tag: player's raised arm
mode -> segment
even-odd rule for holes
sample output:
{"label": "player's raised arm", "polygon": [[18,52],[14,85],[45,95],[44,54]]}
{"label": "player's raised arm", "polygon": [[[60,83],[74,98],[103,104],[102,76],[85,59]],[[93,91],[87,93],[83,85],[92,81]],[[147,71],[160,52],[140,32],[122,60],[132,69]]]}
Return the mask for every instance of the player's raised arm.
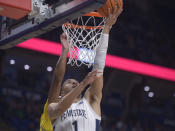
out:
{"label": "player's raised arm", "polygon": [[101,37],[100,42],[101,42],[99,46],[97,47],[95,60],[94,61],[94,65],[93,70],[98,70],[102,73],[99,73],[100,77],[99,77],[92,83],[90,87],[87,91],[85,95],[85,98],[88,100],[92,107],[97,113],[97,114],[101,115],[100,107],[100,103],[102,98],[103,78],[103,71],[105,66],[105,62],[108,46],[109,33],[112,27],[116,22],[118,17],[122,11],[122,8],[117,9],[117,7],[111,15],[110,10],[109,11],[109,16],[106,21],[102,36]]}
{"label": "player's raised arm", "polygon": [[68,53],[68,43],[66,37],[67,36],[63,33],[64,34],[60,35],[60,39],[62,44],[62,50],[61,55],[57,63],[53,74],[53,78],[51,84],[51,86],[49,90],[48,99],[48,104],[52,103],[53,102],[57,102],[58,100],[58,99],[60,92],[61,84],[64,77],[66,66],[66,60]]}

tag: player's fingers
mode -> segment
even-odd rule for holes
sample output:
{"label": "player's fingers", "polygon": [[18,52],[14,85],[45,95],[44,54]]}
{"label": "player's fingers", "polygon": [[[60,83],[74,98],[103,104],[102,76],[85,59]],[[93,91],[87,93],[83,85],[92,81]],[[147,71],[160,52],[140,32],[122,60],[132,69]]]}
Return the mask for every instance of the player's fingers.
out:
{"label": "player's fingers", "polygon": [[116,13],[119,14],[123,11],[121,10],[123,10],[122,1],[118,0],[116,0],[116,10],[117,8]]}
{"label": "player's fingers", "polygon": [[122,0],[118,0],[118,4],[121,10],[122,8],[123,10],[123,1]]}
{"label": "player's fingers", "polygon": [[124,8],[120,8],[119,11],[120,15],[122,13],[123,9]]}
{"label": "player's fingers", "polygon": [[115,5],[116,3],[115,9],[118,9],[119,8],[119,4],[118,0],[115,0]]}
{"label": "player's fingers", "polygon": [[115,8],[113,12],[113,14],[114,16],[117,12],[118,8]]}
{"label": "player's fingers", "polygon": [[113,18],[117,18],[120,14],[121,10],[120,8],[116,8],[114,9]]}
{"label": "player's fingers", "polygon": [[108,10],[108,18],[109,18],[113,15],[111,13],[111,9],[109,7]]}
{"label": "player's fingers", "polygon": [[116,18],[118,18],[118,16],[122,13],[122,9],[118,9],[115,15]]}

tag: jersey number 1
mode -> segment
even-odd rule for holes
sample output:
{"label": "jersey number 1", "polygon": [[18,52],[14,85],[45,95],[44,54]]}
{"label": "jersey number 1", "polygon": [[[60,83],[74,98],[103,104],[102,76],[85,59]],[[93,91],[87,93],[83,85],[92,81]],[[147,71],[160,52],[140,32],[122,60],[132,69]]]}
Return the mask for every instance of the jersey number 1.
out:
{"label": "jersey number 1", "polygon": [[77,121],[75,121],[71,124],[73,124],[75,131],[78,131],[77,126],[77,124],[78,126]]}
{"label": "jersey number 1", "polygon": [[[78,131],[78,125],[77,121],[75,121],[71,124],[74,126],[74,130],[77,131]],[[99,129],[100,123],[100,121],[96,119],[96,131],[100,130]]]}

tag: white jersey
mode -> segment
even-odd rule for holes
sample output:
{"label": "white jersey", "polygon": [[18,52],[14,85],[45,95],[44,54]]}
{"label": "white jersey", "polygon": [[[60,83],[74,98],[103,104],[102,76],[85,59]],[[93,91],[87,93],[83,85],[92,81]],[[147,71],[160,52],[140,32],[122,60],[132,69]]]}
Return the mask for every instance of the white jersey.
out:
{"label": "white jersey", "polygon": [[85,98],[82,98],[79,102],[75,103],[73,103],[67,111],[65,111],[63,115],[55,120],[53,124],[53,131],[98,131],[100,126],[101,117],[96,113],[95,112],[92,108],[88,102]]}

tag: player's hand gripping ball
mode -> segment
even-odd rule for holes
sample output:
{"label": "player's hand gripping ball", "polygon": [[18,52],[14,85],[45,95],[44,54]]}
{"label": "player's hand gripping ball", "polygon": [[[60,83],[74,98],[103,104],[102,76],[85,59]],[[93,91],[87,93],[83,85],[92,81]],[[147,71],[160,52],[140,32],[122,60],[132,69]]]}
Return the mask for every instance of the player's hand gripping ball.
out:
{"label": "player's hand gripping ball", "polygon": [[107,0],[106,4],[101,7],[97,10],[98,13],[105,17],[108,17],[109,15],[109,10],[110,8],[110,12],[112,15],[114,11],[117,7],[117,13],[119,9],[120,10],[122,11],[123,9],[123,0]]}

